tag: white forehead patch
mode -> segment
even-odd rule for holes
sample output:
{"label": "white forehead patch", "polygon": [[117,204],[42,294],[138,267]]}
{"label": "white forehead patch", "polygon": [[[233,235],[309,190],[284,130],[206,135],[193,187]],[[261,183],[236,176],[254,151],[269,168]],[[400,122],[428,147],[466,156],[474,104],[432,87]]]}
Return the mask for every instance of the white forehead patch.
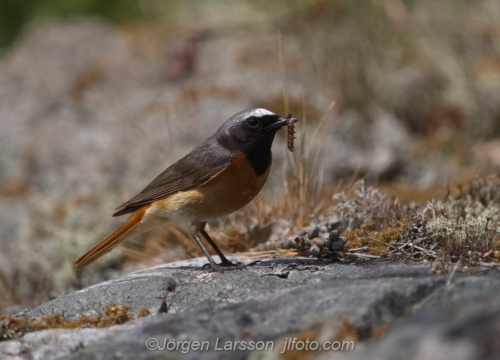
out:
{"label": "white forehead patch", "polygon": [[267,110],[262,108],[257,108],[259,109],[256,109],[252,112],[256,115],[255,116],[261,117],[269,115],[275,115],[275,114]]}

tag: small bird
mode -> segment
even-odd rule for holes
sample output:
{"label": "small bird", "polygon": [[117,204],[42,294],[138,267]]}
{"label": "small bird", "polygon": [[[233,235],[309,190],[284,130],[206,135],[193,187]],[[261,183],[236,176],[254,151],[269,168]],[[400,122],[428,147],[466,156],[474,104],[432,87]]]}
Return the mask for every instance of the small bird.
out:
{"label": "small bird", "polygon": [[[246,205],[259,193],[266,181],[271,167],[272,159],[271,147],[276,133],[280,128],[297,119],[283,118],[267,110],[259,108],[239,112],[230,118],[211,136],[184,157],[169,167],[157,177],[137,195],[116,209],[114,216],[132,213],[128,220],[116,230],[92,248],[75,262],[76,268],[81,268],[91,263],[133,235],[161,226],[171,221],[191,223],[190,234],[206,256],[213,271],[236,265],[226,258],[205,230],[207,221],[230,214]],[[215,262],[200,239],[200,234],[205,238],[222,260],[219,264]]]}

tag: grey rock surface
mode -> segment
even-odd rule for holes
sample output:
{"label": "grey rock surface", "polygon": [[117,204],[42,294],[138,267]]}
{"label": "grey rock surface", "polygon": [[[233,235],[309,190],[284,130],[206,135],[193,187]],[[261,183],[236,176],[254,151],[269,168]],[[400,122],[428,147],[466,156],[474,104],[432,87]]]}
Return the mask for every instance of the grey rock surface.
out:
{"label": "grey rock surface", "polygon": [[[19,339],[0,343],[0,359],[239,359],[279,359],[286,338],[313,331],[318,342],[334,339],[340,323],[346,320],[359,336],[354,351],[332,352],[307,352],[311,358],[330,358],[334,356],[344,359],[378,358],[383,359],[422,359],[443,358],[464,359],[487,358],[499,347],[492,336],[499,336],[500,303],[499,298],[500,278],[495,272],[478,275],[457,275],[450,283],[448,275],[432,275],[428,264],[405,264],[386,262],[328,263],[305,258],[267,260],[242,270],[213,273],[200,269],[206,260],[200,259],[179,262],[137,272],[75,292],[23,312],[25,316],[34,317],[45,314],[62,313],[70,319],[85,314],[102,313],[108,304],[125,302],[135,309],[147,307],[152,315],[125,324],[98,329],[63,330],[57,329],[30,333]],[[219,350],[228,341],[274,342],[273,350],[260,351],[245,349]],[[181,342],[176,351],[160,350],[169,340],[207,342],[208,349],[183,351]],[[378,340],[373,340],[374,331],[385,326],[390,329]],[[158,312],[166,295],[168,313]],[[151,346],[161,348],[148,351],[147,343]]]}
{"label": "grey rock surface", "polygon": [[492,278],[481,276],[472,276],[458,279],[450,285],[442,287],[427,298],[413,314],[392,328],[380,342],[370,344],[360,351],[347,356],[343,355],[340,359],[402,359],[406,358],[418,360],[431,359],[498,359],[500,352],[500,344],[498,340],[500,335],[500,283],[498,277]]}

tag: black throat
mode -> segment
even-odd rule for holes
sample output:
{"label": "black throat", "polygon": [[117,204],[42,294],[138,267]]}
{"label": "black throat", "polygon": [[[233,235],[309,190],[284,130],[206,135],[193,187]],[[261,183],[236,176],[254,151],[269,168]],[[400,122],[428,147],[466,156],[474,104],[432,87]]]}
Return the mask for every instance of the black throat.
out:
{"label": "black throat", "polygon": [[268,169],[271,164],[272,158],[271,148],[274,138],[275,132],[273,132],[255,142],[241,143],[232,137],[225,134],[216,134],[216,138],[219,144],[231,151],[242,151],[245,155],[257,175],[258,176],[262,176]]}
{"label": "black throat", "polygon": [[274,134],[269,134],[257,144],[252,144],[247,146],[243,146],[241,149],[246,156],[252,167],[258,176],[260,176],[266,173],[272,161],[272,155],[271,148],[274,138]]}

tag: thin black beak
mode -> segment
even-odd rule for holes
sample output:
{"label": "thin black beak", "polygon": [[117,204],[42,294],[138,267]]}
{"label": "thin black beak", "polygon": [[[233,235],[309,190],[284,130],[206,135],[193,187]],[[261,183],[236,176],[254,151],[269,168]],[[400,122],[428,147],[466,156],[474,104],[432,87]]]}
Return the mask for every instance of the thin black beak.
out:
{"label": "thin black beak", "polygon": [[279,118],[276,122],[268,125],[264,128],[266,130],[277,129],[287,125],[288,121],[291,120],[294,122],[296,122],[299,120],[295,118],[289,119],[291,118]]}

